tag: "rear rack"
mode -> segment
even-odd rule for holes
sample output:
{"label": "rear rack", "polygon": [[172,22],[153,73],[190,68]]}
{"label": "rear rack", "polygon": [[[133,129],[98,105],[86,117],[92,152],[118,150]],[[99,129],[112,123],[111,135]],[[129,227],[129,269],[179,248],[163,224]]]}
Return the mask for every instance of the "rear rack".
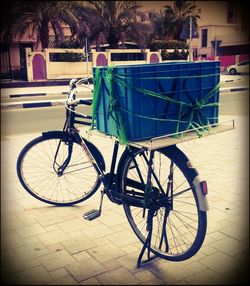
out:
{"label": "rear rack", "polygon": [[[206,136],[213,135],[235,129],[235,120],[230,120],[220,123],[218,123],[200,127],[195,128],[185,131],[170,134],[141,141],[129,141],[129,145],[139,148],[143,148],[149,150],[153,150],[173,145],[196,139],[202,138]],[[119,140],[114,136],[109,135],[98,131],[95,129],[86,132],[90,135],[94,133],[103,137],[108,138]],[[207,130],[203,129],[207,128]]]}
{"label": "rear rack", "polygon": [[[143,148],[150,150],[158,149],[164,147],[177,144],[196,139],[203,138],[203,137],[216,134],[231,130],[235,128],[235,124],[234,120],[230,120],[222,123],[212,124],[208,126],[204,126],[196,128],[191,129],[186,131],[180,132],[175,133],[146,140],[142,141],[134,142],[130,142],[128,143],[132,146]],[[204,128],[208,128],[208,130],[204,130]]]}

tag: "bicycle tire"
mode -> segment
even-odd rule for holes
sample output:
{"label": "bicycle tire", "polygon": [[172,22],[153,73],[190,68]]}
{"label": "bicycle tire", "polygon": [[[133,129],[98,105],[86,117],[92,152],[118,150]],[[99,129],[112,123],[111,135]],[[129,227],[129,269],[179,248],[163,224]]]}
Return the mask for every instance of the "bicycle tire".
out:
{"label": "bicycle tire", "polygon": [[[174,195],[173,210],[170,212],[166,222],[166,241],[159,243],[162,238],[164,219],[164,208],[160,208],[154,218],[152,239],[150,249],[154,254],[164,259],[174,261],[183,261],[195,255],[202,245],[205,238],[207,226],[207,216],[206,211],[200,209],[199,201],[193,183],[194,179],[198,176],[198,172],[192,167],[190,167],[189,160],[181,150],[174,145],[157,150],[155,156],[161,158],[162,162],[161,178],[159,178],[160,174],[158,171],[158,178],[161,182],[167,178],[163,176],[164,168],[168,167],[164,163],[172,161],[175,165],[174,177],[176,190],[181,185],[184,189],[190,189],[182,193],[178,189],[178,197]],[[128,203],[123,203],[123,205],[127,219],[134,232],[141,242],[144,243],[147,237],[146,222],[147,216],[142,217],[143,209],[138,206],[132,206]],[[118,167],[117,184],[121,193],[125,194],[129,194],[129,186],[126,185],[129,177],[135,179],[140,177],[136,175],[136,168],[131,157],[128,153],[123,155],[122,159]],[[132,149],[136,160],[140,169],[147,165],[145,162],[141,164],[143,158],[142,153],[147,151],[136,149]],[[176,179],[181,179],[180,183],[178,186]],[[159,228],[154,228],[156,223]],[[153,177],[153,185],[156,184]],[[166,181],[162,187],[166,187]],[[184,223],[185,219],[186,225]]]}
{"label": "bicycle tire", "polygon": [[[100,185],[100,179],[92,164],[89,160],[84,150],[77,141],[75,136],[63,131],[52,131],[44,133],[27,144],[21,151],[17,160],[17,174],[20,182],[26,191],[35,198],[46,203],[59,206],[67,206],[79,203],[89,198],[96,192]],[[70,141],[73,141],[73,149],[69,164],[62,176],[58,176],[53,167],[53,163],[57,147],[60,141],[61,143],[56,159],[62,163],[67,155],[67,149]],[[90,142],[84,139],[85,143],[101,169],[105,171],[105,163],[103,157],[98,149]]]}

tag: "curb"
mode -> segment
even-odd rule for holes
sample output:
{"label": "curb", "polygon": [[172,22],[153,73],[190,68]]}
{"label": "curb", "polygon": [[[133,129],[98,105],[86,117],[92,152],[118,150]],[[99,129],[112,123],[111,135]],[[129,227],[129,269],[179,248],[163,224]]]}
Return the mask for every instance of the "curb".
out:
{"label": "curb", "polygon": [[[65,99],[57,99],[59,100],[55,100],[45,101],[47,100],[36,102],[26,102],[8,103],[2,103],[1,105],[1,109],[21,108],[35,108],[46,107],[64,105],[65,103]],[[92,100],[92,97],[88,97],[90,98],[84,98],[84,100]]]}
{"label": "curb", "polygon": [[228,88],[224,87],[220,88],[220,92],[222,93],[233,92],[245,91],[249,91],[249,86],[245,87],[247,86],[237,86],[239,87]]}
{"label": "curb", "polygon": [[2,82],[1,81],[0,87],[1,85],[1,89],[8,88],[20,88],[33,87],[37,87],[56,86],[60,86],[69,85],[70,79],[66,80],[57,80],[37,81],[33,82],[23,81]]}
{"label": "curb", "polygon": [[68,92],[58,92],[56,93],[41,93],[25,94],[11,94],[10,93],[9,98],[18,98],[22,97],[37,96],[45,96],[53,94],[68,94]]}
{"label": "curb", "polygon": [[238,79],[234,79],[221,81],[221,83],[230,82],[235,82],[243,80],[240,78],[236,78]]}
{"label": "curb", "polygon": [[[67,91],[46,91],[46,90],[41,92],[25,93],[27,92],[22,93],[2,94],[1,96],[2,100],[3,98],[8,99],[12,99],[24,97],[33,97],[42,96],[59,95],[64,95],[69,94],[69,88],[67,88]],[[83,86],[81,87],[86,88],[89,90],[85,90],[87,89],[83,90],[89,93],[92,93],[94,88],[95,87],[91,84],[87,86],[89,87]],[[79,92],[81,92],[80,90]]]}
{"label": "curb", "polygon": [[[2,103],[1,105],[1,109],[22,108],[29,108],[46,107],[62,105],[64,105],[65,101],[65,99],[56,99],[52,100],[44,100],[27,102],[18,102]],[[245,91],[249,91],[249,87],[241,86],[243,87],[238,86],[240,87],[226,88],[220,88],[220,91],[223,95],[223,93],[236,92]],[[37,94],[25,94],[9,95],[9,98],[17,98],[29,96],[35,96],[33,97],[40,96],[45,96],[53,94],[54,93],[43,93]],[[92,100],[92,96],[88,98],[84,98],[84,100]],[[60,93],[55,93],[58,94],[68,94],[68,92],[62,92]]]}
{"label": "curb", "polygon": [[[27,81],[18,81],[2,82],[0,83],[0,87],[3,88],[13,88],[32,87],[37,87],[56,86],[64,86],[64,85],[68,86],[72,78],[68,78],[70,79],[60,79],[36,81],[29,82]],[[91,75],[90,77],[86,77],[86,81],[87,79],[89,83],[93,83],[93,78]]]}

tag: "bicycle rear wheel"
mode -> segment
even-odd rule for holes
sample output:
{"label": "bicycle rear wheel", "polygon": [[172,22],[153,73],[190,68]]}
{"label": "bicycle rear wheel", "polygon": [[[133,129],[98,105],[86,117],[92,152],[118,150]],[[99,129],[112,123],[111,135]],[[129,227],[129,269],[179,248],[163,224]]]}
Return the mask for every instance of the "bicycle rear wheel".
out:
{"label": "bicycle rear wheel", "polygon": [[[175,146],[169,146],[155,151],[153,165],[152,185],[152,189],[160,191],[161,189],[166,195],[170,178],[170,165],[173,169],[172,178],[173,194],[166,196],[162,194],[159,200],[163,200],[161,207],[157,210],[153,219],[153,229],[150,247],[151,251],[158,256],[167,260],[178,261],[186,260],[194,255],[200,248],[205,238],[207,223],[206,211],[201,209],[200,201],[195,190],[194,183],[198,175],[197,171],[190,166],[188,158]],[[134,149],[134,156],[125,156],[119,167],[118,183],[121,191],[125,198],[123,202],[124,210],[131,227],[141,242],[144,243],[148,235],[147,222],[149,210],[141,207],[139,202],[145,201],[145,190],[143,190],[143,184],[145,184],[147,179],[149,156],[149,152]],[[134,206],[132,202],[134,199],[138,201]]]}
{"label": "bicycle rear wheel", "polygon": [[[17,171],[18,177],[25,190],[34,197],[46,203],[56,205],[66,206],[82,202],[94,194],[100,185],[100,179],[92,163],[84,150],[77,141],[76,137],[65,132],[57,131],[53,132],[48,132],[33,140],[24,147],[19,156],[17,162]],[[102,155],[94,145],[84,139],[85,143],[101,169],[105,170],[105,164]],[[62,166],[64,166],[63,172],[59,172]]]}

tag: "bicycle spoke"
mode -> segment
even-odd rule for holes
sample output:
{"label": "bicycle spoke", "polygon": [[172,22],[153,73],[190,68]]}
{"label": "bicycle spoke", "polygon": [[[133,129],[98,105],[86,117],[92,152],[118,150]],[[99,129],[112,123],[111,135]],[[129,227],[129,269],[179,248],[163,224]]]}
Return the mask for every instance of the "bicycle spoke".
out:
{"label": "bicycle spoke", "polygon": [[[174,197],[178,196],[191,190],[193,189],[190,187],[177,193],[174,193],[173,196]],[[175,190],[176,192],[176,189]]]}
{"label": "bicycle spoke", "polygon": [[[21,165],[21,175],[28,189],[38,197],[47,202],[64,203],[68,203],[80,200],[92,193],[98,184],[99,180],[95,169],[80,145],[73,143],[71,151],[68,144],[56,138],[48,139],[41,139],[24,154]],[[58,171],[63,165],[65,169],[60,174]]]}
{"label": "bicycle spoke", "polygon": [[167,236],[166,227],[167,222],[168,212],[166,209],[165,207],[165,211],[162,225],[162,230],[160,242],[159,247],[160,251],[164,240],[165,243],[165,247],[166,246],[165,252],[168,252],[169,248]]}
{"label": "bicycle spoke", "polygon": [[[195,196],[195,192],[180,168],[170,159],[164,154],[156,150],[151,170],[151,187],[148,191],[159,197],[160,204],[153,219],[153,228],[150,245],[151,250],[155,253],[172,260],[177,260],[180,256],[180,260],[194,254],[197,250],[202,240],[198,241],[196,239],[199,229],[200,222],[198,205]],[[142,188],[140,175],[141,175],[146,183],[148,174],[149,154],[137,152],[140,154],[135,157],[138,166],[136,169],[134,163],[130,158],[124,169],[123,175],[127,178],[123,178],[123,191],[132,198],[144,198],[144,192]],[[133,229],[141,241],[145,242],[148,233],[146,229],[147,225],[147,219],[148,209],[131,206],[124,204],[125,211]],[[140,171],[138,175],[138,167]],[[201,222],[206,224],[206,221]]]}

